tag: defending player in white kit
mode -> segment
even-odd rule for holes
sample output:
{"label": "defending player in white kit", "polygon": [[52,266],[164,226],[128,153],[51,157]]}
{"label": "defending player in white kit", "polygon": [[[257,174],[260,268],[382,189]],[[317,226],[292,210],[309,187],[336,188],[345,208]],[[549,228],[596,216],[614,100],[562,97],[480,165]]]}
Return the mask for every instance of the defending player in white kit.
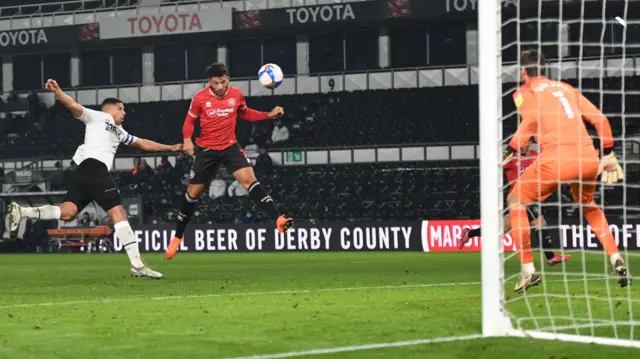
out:
{"label": "defending player in white kit", "polygon": [[119,191],[110,173],[117,148],[121,143],[147,151],[182,151],[182,144],[166,145],[129,135],[121,126],[125,115],[123,102],[114,98],[108,98],[103,101],[101,111],[96,111],[83,107],[62,91],[55,80],[49,79],[45,85],[46,89],[55,93],[61,104],[71,111],[74,117],[86,124],[84,143],[79,146],[72,160],[77,165],[69,184],[69,189],[61,206],[22,207],[12,202],[9,208],[9,225],[11,231],[16,231],[22,218],[50,220],[55,218],[70,222],[87,204],[94,201],[107,212],[113,221],[116,234],[122,243],[130,259],[132,276],[139,277],[162,278],[162,274],[152,270],[143,263],[140,256],[137,240],[128,221],[127,215],[122,205]]}

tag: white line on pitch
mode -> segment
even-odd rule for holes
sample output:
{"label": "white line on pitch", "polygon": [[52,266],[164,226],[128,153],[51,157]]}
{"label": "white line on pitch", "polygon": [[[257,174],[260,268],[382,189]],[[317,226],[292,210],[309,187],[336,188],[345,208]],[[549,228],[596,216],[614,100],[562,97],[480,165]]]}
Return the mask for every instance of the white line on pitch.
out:
{"label": "white line on pitch", "polygon": [[365,290],[388,289],[421,288],[460,286],[479,285],[481,282],[456,282],[438,283],[416,284],[397,285],[375,286],[349,287],[318,289],[310,289],[248,292],[220,293],[201,295],[162,296],[160,297],[137,297],[89,300],[68,301],[62,302],[29,303],[0,306],[0,309],[6,309],[28,307],[39,307],[94,303],[108,303],[130,301],[153,300],[158,301],[182,299],[191,299],[221,297],[238,297],[268,295],[303,294]]}
{"label": "white line on pitch", "polygon": [[[72,301],[56,302],[34,303],[17,304],[0,306],[0,310],[5,309],[32,307],[60,306],[69,305],[94,303],[98,304],[103,303],[109,303],[131,301],[152,300],[157,301],[187,299],[195,299],[221,297],[239,297],[268,295],[303,294],[365,290],[388,289],[419,288],[447,287],[452,286],[463,286],[480,285],[482,282],[477,281],[473,282],[454,282],[438,283],[416,284],[397,285],[375,286],[348,287],[317,289],[282,290],[278,291],[241,292],[227,293],[219,293],[200,295],[165,296],[157,297],[136,297]],[[550,280],[546,282],[564,282],[564,280]],[[576,281],[584,281],[576,279],[577,280],[565,280],[569,282]]]}
{"label": "white line on pitch", "polygon": [[224,358],[227,359],[273,359],[297,357],[350,352],[375,349],[380,349],[398,347],[414,346],[418,345],[442,343],[466,340],[477,339],[483,336],[479,334],[472,334],[474,335],[458,336],[444,337],[429,339],[423,339],[406,341],[368,344],[355,346],[350,346],[308,350],[304,351],[296,351],[270,354]]}

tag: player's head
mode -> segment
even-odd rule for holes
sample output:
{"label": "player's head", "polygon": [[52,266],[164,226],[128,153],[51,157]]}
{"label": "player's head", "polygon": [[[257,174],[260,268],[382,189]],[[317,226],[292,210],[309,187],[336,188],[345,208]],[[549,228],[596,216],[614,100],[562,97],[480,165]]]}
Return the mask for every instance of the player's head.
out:
{"label": "player's head", "polygon": [[226,66],[221,63],[213,63],[206,69],[208,79],[208,83],[211,89],[215,95],[220,97],[224,96],[227,91],[229,83],[229,78]]}
{"label": "player's head", "polygon": [[523,83],[527,82],[531,78],[546,75],[546,59],[543,54],[535,50],[526,50],[521,52],[520,58],[521,72],[521,82]]}
{"label": "player's head", "polygon": [[123,123],[124,117],[126,113],[124,109],[124,106],[122,101],[116,98],[107,98],[103,100],[101,106],[101,110],[111,115],[113,118],[116,125],[120,125]]}

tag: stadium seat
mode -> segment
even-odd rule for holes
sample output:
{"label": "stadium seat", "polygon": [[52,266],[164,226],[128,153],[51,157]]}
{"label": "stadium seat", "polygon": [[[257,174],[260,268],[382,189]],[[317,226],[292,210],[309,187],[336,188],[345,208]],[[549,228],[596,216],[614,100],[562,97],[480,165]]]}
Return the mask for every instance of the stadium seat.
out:
{"label": "stadium seat", "polygon": [[[447,162],[437,163],[368,164],[276,167],[273,173],[259,176],[261,182],[270,193],[281,209],[303,220],[325,220],[366,219],[374,220],[440,218],[475,218],[479,212],[479,187],[477,161],[451,163]],[[185,186],[181,181],[182,173],[178,168],[140,179],[128,172],[117,173],[116,178],[123,196],[138,196],[144,199],[146,213],[164,221],[171,221],[183,197]],[[200,200],[199,211],[204,222],[232,222],[239,219],[245,222],[270,221],[248,197],[231,197],[225,196],[215,199],[208,199],[208,191],[204,192]],[[227,185],[233,180],[227,176]]]}

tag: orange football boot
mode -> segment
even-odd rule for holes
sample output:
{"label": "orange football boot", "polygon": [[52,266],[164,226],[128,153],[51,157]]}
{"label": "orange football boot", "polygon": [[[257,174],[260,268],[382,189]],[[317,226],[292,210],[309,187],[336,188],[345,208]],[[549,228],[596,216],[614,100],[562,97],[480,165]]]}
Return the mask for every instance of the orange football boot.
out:
{"label": "orange football boot", "polygon": [[282,216],[279,216],[276,222],[277,227],[279,231],[280,232],[284,232],[289,229],[293,227],[294,227],[294,223],[293,219],[290,218],[285,215],[280,215]]}
{"label": "orange football boot", "polygon": [[172,259],[176,254],[183,240],[182,238],[174,237],[171,241],[166,251],[165,252],[165,258],[168,259]]}

